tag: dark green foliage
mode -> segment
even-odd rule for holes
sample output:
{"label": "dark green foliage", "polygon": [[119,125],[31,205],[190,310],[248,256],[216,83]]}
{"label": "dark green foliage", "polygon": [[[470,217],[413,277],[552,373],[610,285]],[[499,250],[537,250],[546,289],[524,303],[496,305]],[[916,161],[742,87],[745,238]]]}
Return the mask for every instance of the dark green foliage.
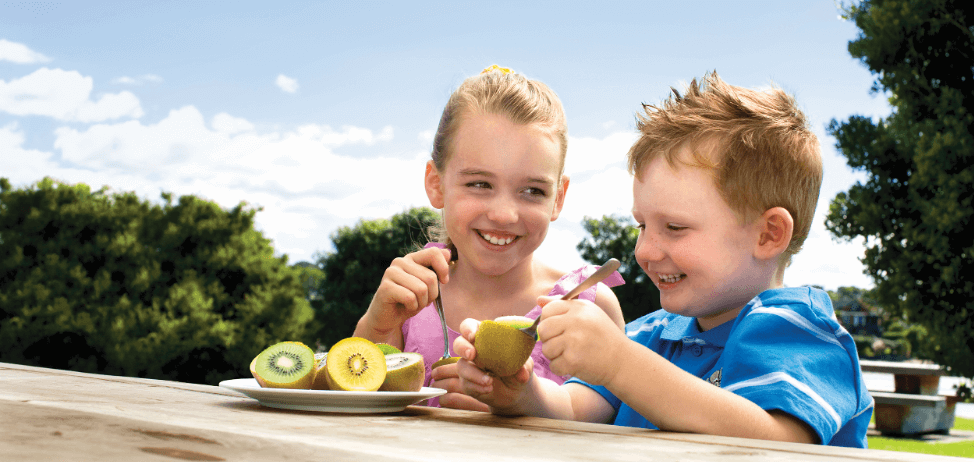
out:
{"label": "dark green foliage", "polygon": [[299,339],[312,315],[296,271],[286,266],[286,257],[275,258],[267,239],[252,227],[255,211],[241,205],[229,210],[192,196],[182,196],[175,205],[170,194],[164,194],[165,206],[153,205],[129,193],[92,192],[87,185],[65,185],[47,178],[26,189],[13,189],[7,179],[0,179],[0,361],[90,372],[214,384],[224,379],[249,376],[248,363],[259,351],[276,341]]}
{"label": "dark green foliage", "polygon": [[439,214],[431,208],[422,207],[410,209],[389,219],[363,220],[353,227],[343,227],[332,234],[331,238],[335,251],[317,257],[317,266],[325,273],[320,292],[323,302],[320,307],[316,307],[315,321],[310,331],[309,337],[325,348],[344,338],[351,336],[359,319],[366,311],[386,269],[394,259],[420,248],[430,241],[428,229],[439,221]]}
{"label": "dark green foliage", "polygon": [[649,313],[660,309],[660,300],[659,291],[635,260],[634,251],[639,232],[633,220],[626,216],[604,216],[601,220],[584,217],[583,226],[590,236],[578,244],[577,249],[585,261],[594,264],[602,264],[610,258],[615,258],[621,261],[620,273],[626,281],[625,285],[614,287],[613,291],[619,300],[625,320],[629,322]]}
{"label": "dark green foliage", "polygon": [[927,334],[913,352],[951,368],[951,374],[974,377],[974,277],[974,233],[972,229],[974,186],[974,15],[974,3],[967,0],[872,0],[850,7],[846,12],[861,30],[859,36],[849,44],[849,51],[876,75],[874,91],[888,95],[893,111],[889,117],[875,121],[856,115],[843,122],[833,120],[828,128],[851,167],[867,173],[866,183],[858,183],[832,200],[826,224],[835,237],[846,238],[865,237],[866,251],[863,262],[876,283],[875,294],[880,304],[908,323],[925,327]]}

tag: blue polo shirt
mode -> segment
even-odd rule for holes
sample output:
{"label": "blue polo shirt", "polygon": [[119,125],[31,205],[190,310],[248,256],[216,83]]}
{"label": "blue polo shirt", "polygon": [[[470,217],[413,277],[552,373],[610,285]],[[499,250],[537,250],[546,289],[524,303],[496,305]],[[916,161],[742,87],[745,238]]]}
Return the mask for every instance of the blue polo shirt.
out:
{"label": "blue polo shirt", "polygon": [[[653,350],[685,371],[750,400],[766,410],[781,410],[807,423],[818,434],[820,441],[834,446],[866,447],[866,432],[872,413],[873,401],[866,388],[859,365],[857,352],[852,337],[837,321],[828,295],[823,291],[808,287],[769,289],[751,300],[734,320],[700,333],[696,320],[660,310],[633,321],[625,327],[628,338]],[[607,389],[573,378],[568,381],[583,384],[598,392],[617,412],[614,425],[657,428]]]}

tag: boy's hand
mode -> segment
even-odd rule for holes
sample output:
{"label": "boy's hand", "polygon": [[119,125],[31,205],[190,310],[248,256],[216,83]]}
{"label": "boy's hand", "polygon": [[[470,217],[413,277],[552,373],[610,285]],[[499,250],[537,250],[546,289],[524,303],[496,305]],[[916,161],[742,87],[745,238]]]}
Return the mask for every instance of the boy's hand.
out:
{"label": "boy's hand", "polygon": [[363,319],[371,334],[368,338],[382,337],[390,335],[408,319],[430,304],[438,294],[437,279],[444,284],[448,282],[450,253],[449,249],[427,248],[395,259],[384,273],[377,290]]}
{"label": "boy's hand", "polygon": [[621,342],[629,340],[601,308],[591,302],[580,300],[563,301],[556,297],[543,296],[538,298],[538,304],[543,307],[538,331],[539,339],[543,342],[542,352],[550,361],[550,367],[553,372],[560,375],[571,375],[594,385],[607,385],[618,371],[621,360],[622,348]]}
{"label": "boy's hand", "polygon": [[531,357],[516,374],[508,377],[497,377],[486,372],[476,365],[476,351],[473,345],[479,322],[473,319],[465,319],[460,326],[460,336],[454,341],[454,350],[461,358],[456,364],[462,392],[489,406],[491,411],[497,414],[523,414],[519,407],[530,382],[534,377],[533,368],[535,363]]}
{"label": "boy's hand", "polygon": [[441,407],[470,410],[486,412],[490,410],[487,405],[471,397],[464,394],[461,387],[461,380],[458,374],[458,367],[457,363],[452,363],[437,367],[431,371],[431,376],[433,380],[430,386],[436,388],[444,389],[448,393],[439,397],[439,403]]}

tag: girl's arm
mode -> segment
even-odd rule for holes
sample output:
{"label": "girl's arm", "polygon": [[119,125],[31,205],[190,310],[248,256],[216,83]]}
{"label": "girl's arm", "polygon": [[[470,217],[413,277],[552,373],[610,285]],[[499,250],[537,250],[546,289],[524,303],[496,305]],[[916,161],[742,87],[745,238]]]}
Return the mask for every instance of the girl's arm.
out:
{"label": "girl's arm", "polygon": [[607,286],[599,283],[596,294],[595,304],[601,308],[618,327],[622,330],[625,326],[624,318],[619,301],[613,291]]}
{"label": "girl's arm", "polygon": [[401,349],[405,346],[401,327],[405,321],[416,314],[430,303],[438,295],[437,278],[443,283],[448,283],[450,249],[428,248],[395,259],[385,272],[367,311],[358,321],[353,335],[367,339],[376,343],[387,343]]}

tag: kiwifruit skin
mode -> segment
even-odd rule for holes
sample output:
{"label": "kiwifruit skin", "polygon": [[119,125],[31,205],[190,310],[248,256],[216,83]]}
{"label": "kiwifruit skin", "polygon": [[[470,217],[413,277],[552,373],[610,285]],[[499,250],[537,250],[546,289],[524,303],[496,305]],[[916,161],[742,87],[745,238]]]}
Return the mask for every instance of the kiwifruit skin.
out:
{"label": "kiwifruit skin", "polygon": [[[252,373],[263,388],[309,389],[314,379],[314,352],[304,344],[300,342],[281,342],[267,348],[258,355],[252,363],[253,368]],[[304,367],[304,372],[291,377],[291,380],[280,380],[265,373],[261,373],[261,363],[269,360],[269,357],[279,352],[283,348],[287,348],[302,359],[306,365]]]}
{"label": "kiwifruit skin", "polygon": [[[331,347],[326,358],[325,371],[327,384],[330,390],[353,391],[377,391],[381,386],[385,378],[386,372],[385,356],[377,345],[364,338],[350,337],[340,341]],[[348,360],[356,353],[362,355],[369,368],[362,375],[369,374],[363,379],[364,383],[352,383],[352,378],[340,376],[341,372],[348,370]]]}
{"label": "kiwifruit skin", "polygon": [[326,364],[327,353],[315,353],[315,373],[311,388],[315,390],[328,390],[330,389],[327,383],[327,377],[324,369]]}
{"label": "kiwifruit skin", "polygon": [[453,364],[459,361],[460,357],[450,357],[446,358],[441,358],[434,362],[432,366],[431,365],[431,370],[444,365]]}
{"label": "kiwifruit skin", "polygon": [[[474,341],[476,352],[475,362],[484,369],[500,377],[515,375],[522,367],[530,356],[536,343],[535,339],[523,333],[511,324],[519,325],[523,324],[524,320],[515,320],[510,317],[506,317],[501,322],[486,320],[481,322]],[[530,319],[524,318],[530,326]]]}
{"label": "kiwifruit skin", "polygon": [[[414,352],[405,352],[386,355],[387,363],[387,370],[385,378],[378,391],[401,391],[416,392],[421,389],[425,380],[425,363],[422,355]],[[407,358],[415,360],[406,367],[392,368],[389,367],[390,360],[406,359]]]}

